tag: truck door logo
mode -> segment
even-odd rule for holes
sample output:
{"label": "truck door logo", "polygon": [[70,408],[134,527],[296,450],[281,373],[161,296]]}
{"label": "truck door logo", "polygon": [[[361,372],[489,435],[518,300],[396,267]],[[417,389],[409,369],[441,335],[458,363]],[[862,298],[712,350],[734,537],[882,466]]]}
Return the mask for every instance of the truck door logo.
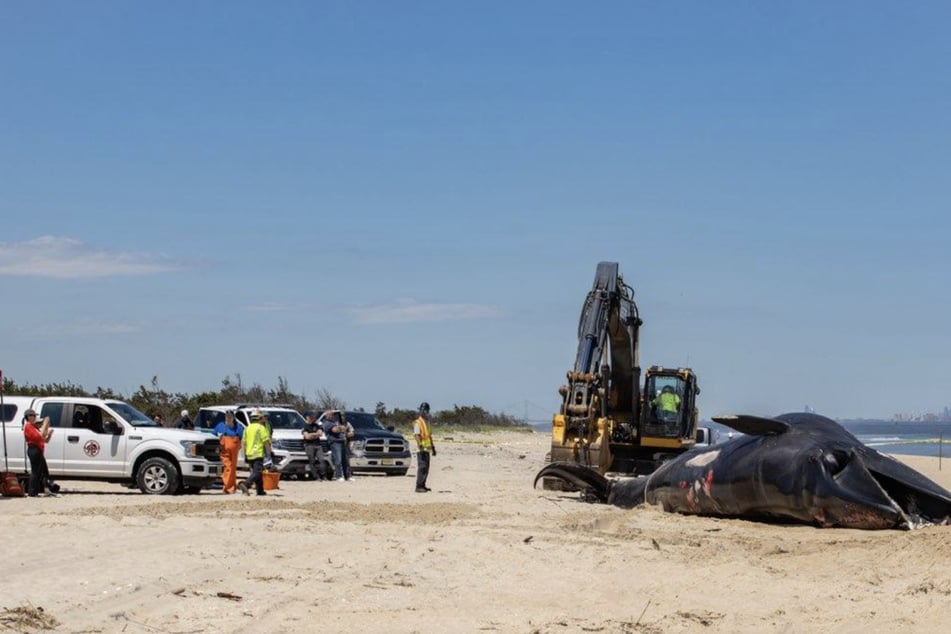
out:
{"label": "truck door logo", "polygon": [[93,457],[97,456],[100,451],[100,446],[98,442],[94,440],[91,440],[86,442],[83,448],[84,453],[89,457]]}

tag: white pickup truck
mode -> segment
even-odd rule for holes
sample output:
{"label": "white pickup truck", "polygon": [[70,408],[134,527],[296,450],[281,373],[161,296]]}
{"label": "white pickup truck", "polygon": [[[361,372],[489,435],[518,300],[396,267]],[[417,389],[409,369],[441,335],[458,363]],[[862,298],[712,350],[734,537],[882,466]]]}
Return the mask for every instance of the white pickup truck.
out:
{"label": "white pickup truck", "polygon": [[33,408],[41,418],[49,417],[53,433],[44,451],[51,477],[55,480],[86,480],[115,482],[138,488],[148,494],[197,493],[220,478],[222,471],[218,439],[199,432],[166,428],[156,425],[150,417],[123,401],[83,397],[32,397],[10,396],[4,398],[0,417],[3,421],[7,465],[0,466],[25,477],[29,469],[23,432],[24,412]]}
{"label": "white pickup truck", "polygon": [[696,446],[711,446],[717,443],[719,434],[709,427],[698,427],[696,435]]}

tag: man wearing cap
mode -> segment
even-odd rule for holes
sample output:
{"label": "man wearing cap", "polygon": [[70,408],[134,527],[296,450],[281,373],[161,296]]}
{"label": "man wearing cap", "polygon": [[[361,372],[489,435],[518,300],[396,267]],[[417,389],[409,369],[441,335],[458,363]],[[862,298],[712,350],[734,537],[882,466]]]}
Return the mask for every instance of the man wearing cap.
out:
{"label": "man wearing cap", "polygon": [[195,428],[194,424],[190,417],[189,412],[186,408],[181,411],[181,416],[176,423],[176,427],[179,429],[190,430],[194,430]]}
{"label": "man wearing cap", "polygon": [[250,470],[249,477],[238,484],[238,488],[246,495],[250,495],[249,490],[251,484],[255,485],[257,495],[265,495],[263,476],[265,457],[270,455],[271,438],[267,428],[264,423],[264,414],[259,410],[254,410],[251,415],[250,422],[243,434],[245,454]]}
{"label": "man wearing cap", "polygon": [[46,444],[54,432],[50,427],[50,421],[48,417],[38,420],[38,413],[32,409],[27,409],[24,414],[25,423],[23,427],[24,436],[27,447],[27,452],[30,463],[30,477],[28,491],[29,497],[35,497],[44,491],[45,484],[49,479],[48,467],[44,455]]}
{"label": "man wearing cap", "polygon": [[237,482],[236,478],[237,464],[243,433],[242,427],[237,424],[233,410],[226,410],[225,419],[217,424],[214,431],[220,442],[220,453],[223,465],[223,473],[222,478],[223,484],[222,493],[227,494],[235,493],[237,489]]}
{"label": "man wearing cap", "polygon": [[329,447],[328,440],[323,428],[323,424],[318,419],[317,413],[313,411],[307,411],[305,415],[306,423],[302,430],[303,444],[308,460],[308,471],[314,480],[330,480],[333,468],[329,453]]}
{"label": "man wearing cap", "polygon": [[414,436],[417,443],[417,467],[416,492],[428,492],[432,489],[426,487],[430,464],[430,455],[435,456],[436,452],[430,432],[430,406],[427,401],[419,405],[419,416],[414,422]]}

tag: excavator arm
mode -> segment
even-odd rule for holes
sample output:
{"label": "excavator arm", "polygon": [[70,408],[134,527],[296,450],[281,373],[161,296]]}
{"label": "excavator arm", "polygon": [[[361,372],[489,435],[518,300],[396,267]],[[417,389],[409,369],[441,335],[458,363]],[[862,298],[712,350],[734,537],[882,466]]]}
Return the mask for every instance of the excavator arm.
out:
{"label": "excavator arm", "polygon": [[598,266],[592,288],[585,299],[579,322],[577,352],[574,367],[567,375],[568,382],[562,389],[563,405],[554,422],[555,440],[552,459],[555,453],[586,465],[607,467],[610,463],[610,453],[607,440],[612,431],[605,428],[605,422],[621,418],[633,423],[639,398],[638,330],[642,322],[633,298],[633,290],[624,283],[614,262],[602,262]]}

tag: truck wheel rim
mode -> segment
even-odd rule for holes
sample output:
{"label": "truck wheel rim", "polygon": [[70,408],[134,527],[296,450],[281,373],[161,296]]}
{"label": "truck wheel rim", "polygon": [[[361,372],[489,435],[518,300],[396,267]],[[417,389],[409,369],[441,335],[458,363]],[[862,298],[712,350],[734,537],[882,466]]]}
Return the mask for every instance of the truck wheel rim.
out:
{"label": "truck wheel rim", "polygon": [[164,469],[157,467],[151,467],[146,470],[144,479],[146,486],[149,490],[156,491],[164,489],[168,483],[168,476]]}

